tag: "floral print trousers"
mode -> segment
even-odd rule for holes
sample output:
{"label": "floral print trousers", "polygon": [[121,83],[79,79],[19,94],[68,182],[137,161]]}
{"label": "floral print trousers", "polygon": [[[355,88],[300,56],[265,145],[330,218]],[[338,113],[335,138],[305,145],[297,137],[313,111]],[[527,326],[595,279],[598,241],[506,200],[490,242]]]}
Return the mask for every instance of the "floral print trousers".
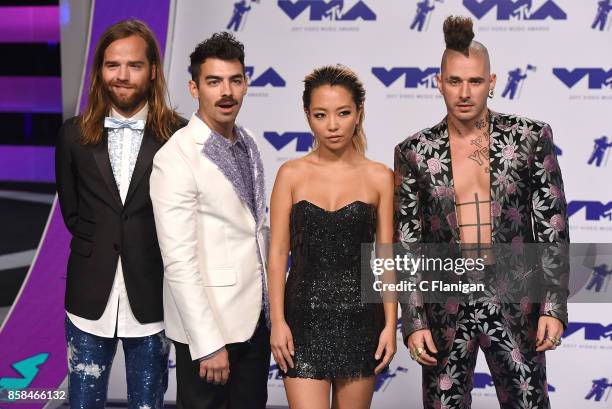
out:
{"label": "floral print trousers", "polygon": [[[439,359],[437,366],[431,367],[423,366],[423,400],[425,409],[467,409],[471,407],[474,371],[479,348],[483,350],[495,387],[501,409],[550,409],[546,376],[545,353],[535,351],[535,335],[525,337],[524,331],[530,331],[528,323],[523,322],[522,332],[511,329],[502,313],[500,308],[488,303],[470,301],[459,304],[455,330],[445,329],[448,333],[444,335],[450,343],[450,352]],[[518,311],[520,306],[506,305],[505,314],[515,306]]]}

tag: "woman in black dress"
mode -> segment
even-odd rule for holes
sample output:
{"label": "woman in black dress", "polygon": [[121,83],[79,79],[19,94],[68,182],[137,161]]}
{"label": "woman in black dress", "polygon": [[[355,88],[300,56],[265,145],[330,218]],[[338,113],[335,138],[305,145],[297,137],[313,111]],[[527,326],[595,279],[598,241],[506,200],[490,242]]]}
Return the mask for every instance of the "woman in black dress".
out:
{"label": "woman in black dress", "polygon": [[[348,67],[328,66],[317,69],[306,77],[303,98],[304,109],[315,138],[314,150],[304,157],[284,163],[277,174],[271,202],[271,240],[268,271],[272,326],[271,341],[273,355],[285,375],[284,384],[291,409],[322,409],[331,407],[357,409],[370,407],[375,383],[375,375],[387,367],[396,350],[397,303],[393,302],[379,303],[363,303],[361,297],[361,243],[391,243],[393,234],[393,172],[384,165],[371,161],[364,156],[366,142],[363,127],[365,90],[357,77]],[[289,251],[291,254],[291,267],[287,279],[285,274]]]}

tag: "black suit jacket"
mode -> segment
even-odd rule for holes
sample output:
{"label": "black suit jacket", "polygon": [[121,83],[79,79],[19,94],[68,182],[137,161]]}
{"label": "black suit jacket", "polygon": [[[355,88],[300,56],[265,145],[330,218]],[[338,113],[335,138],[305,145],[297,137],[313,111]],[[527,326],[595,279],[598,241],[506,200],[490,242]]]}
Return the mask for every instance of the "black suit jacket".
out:
{"label": "black suit jacket", "polygon": [[[142,323],[163,321],[162,287],[163,275],[163,265],[157,238],[149,189],[149,180],[154,155],[163,144],[147,127],[145,131],[124,204],[122,204],[109,159],[106,130],[101,130],[104,134],[103,141],[97,145],[81,145],[79,141],[81,134],[77,121],[77,116],[66,121],[60,130],[56,150],[56,179],[59,202],[65,223],[72,236],[70,257],[68,261],[65,306],[68,312],[87,319],[99,319],[104,312],[112,287],[119,257],[121,257],[125,284],[130,305],[136,319]],[[181,117],[181,123],[175,130],[187,124]]]}

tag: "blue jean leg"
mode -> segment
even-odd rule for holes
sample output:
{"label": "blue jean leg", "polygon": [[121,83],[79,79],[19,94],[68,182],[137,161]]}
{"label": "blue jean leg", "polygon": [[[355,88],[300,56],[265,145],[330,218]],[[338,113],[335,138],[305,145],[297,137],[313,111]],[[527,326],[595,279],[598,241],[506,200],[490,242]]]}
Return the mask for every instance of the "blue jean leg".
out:
{"label": "blue jean leg", "polygon": [[170,347],[170,343],[163,331],[150,336],[135,338],[121,338],[126,362],[126,374],[128,390],[128,409],[163,409],[164,394],[168,385],[168,359]]}
{"label": "blue jean leg", "polygon": [[106,400],[110,372],[117,345],[118,338],[103,338],[81,331],[66,318],[65,329],[68,346],[69,392],[70,409],[104,409]]}

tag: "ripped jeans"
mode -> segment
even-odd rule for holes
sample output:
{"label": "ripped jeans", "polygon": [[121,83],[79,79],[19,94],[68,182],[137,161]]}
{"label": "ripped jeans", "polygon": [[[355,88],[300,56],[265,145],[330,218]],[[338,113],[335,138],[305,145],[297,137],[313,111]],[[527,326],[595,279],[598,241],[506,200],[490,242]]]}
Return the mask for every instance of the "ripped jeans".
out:
{"label": "ripped jeans", "polygon": [[65,327],[68,346],[69,392],[70,409],[104,409],[107,397],[107,392],[111,368],[119,339],[122,341],[126,363],[127,397],[129,409],[162,409],[164,394],[168,385],[168,359],[170,344],[163,331],[150,336],[133,338],[107,338],[96,336],[80,330],[66,317]]}

